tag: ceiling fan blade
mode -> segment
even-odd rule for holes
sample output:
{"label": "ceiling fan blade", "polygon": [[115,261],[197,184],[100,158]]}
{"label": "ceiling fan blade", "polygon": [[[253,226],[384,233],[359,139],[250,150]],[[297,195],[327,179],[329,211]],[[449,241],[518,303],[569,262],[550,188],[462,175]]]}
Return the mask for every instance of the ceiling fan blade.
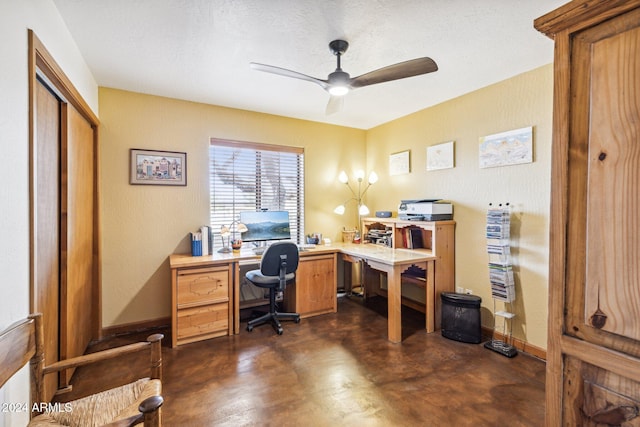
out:
{"label": "ceiling fan blade", "polygon": [[434,72],[438,70],[437,64],[431,58],[423,57],[399,63],[382,68],[353,78],[350,83],[352,88],[356,88],[396,80]]}
{"label": "ceiling fan blade", "polygon": [[326,115],[330,115],[339,112],[342,108],[344,101],[344,96],[331,96],[327,105],[326,110]]}
{"label": "ceiling fan blade", "polygon": [[275,74],[287,77],[295,78],[315,83],[321,86],[322,88],[327,89],[329,85],[326,80],[319,79],[300,73],[286,69],[269,65],[251,62],[249,66],[253,69],[261,71]]}

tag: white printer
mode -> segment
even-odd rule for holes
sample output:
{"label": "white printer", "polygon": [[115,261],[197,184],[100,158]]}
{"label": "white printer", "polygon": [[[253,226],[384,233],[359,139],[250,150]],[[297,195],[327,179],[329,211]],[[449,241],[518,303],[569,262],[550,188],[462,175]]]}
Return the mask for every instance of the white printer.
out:
{"label": "white printer", "polygon": [[402,200],[398,208],[398,219],[409,220],[433,221],[444,220],[453,220],[453,208],[451,203],[447,202],[443,202],[438,199],[421,199],[419,200]]}

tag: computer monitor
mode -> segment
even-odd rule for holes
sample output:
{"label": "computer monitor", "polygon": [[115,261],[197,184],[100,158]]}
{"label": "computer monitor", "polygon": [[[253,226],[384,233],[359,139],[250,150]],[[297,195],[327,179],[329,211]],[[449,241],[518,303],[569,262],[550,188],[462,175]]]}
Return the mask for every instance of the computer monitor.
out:
{"label": "computer monitor", "polygon": [[242,233],[242,237],[243,241],[254,242],[277,240],[291,240],[289,217],[289,211],[242,211],[240,214],[240,222],[244,224],[247,228],[246,232]]}

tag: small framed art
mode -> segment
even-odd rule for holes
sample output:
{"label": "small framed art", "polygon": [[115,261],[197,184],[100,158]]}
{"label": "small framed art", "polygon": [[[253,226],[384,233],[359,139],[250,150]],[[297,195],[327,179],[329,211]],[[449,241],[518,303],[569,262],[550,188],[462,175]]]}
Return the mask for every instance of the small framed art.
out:
{"label": "small framed art", "polygon": [[486,168],[520,164],[533,162],[533,129],[531,126],[523,128],[486,136],[479,139],[479,168]]}
{"label": "small framed art", "polygon": [[180,186],[186,186],[187,182],[186,177],[186,153],[165,151],[136,149],[130,149],[130,184],[137,185],[157,185]]}
{"label": "small framed art", "polygon": [[405,174],[410,172],[410,149],[402,152],[391,154],[389,157],[389,174],[394,175]]}
{"label": "small framed art", "polygon": [[427,171],[454,168],[454,141],[447,142],[427,147]]}

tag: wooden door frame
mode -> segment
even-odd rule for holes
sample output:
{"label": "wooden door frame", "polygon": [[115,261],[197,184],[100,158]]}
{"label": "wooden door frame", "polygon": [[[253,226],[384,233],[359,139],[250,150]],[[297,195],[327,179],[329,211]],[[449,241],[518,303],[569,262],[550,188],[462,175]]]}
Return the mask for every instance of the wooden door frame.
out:
{"label": "wooden door frame", "polygon": [[35,297],[36,241],[37,237],[35,231],[36,206],[35,202],[36,192],[36,171],[35,164],[37,160],[34,154],[36,138],[36,85],[38,76],[46,80],[65,102],[72,105],[92,127],[93,131],[94,161],[94,218],[93,223],[94,237],[93,250],[92,307],[92,336],[96,339],[100,338],[102,331],[101,322],[102,316],[101,293],[101,256],[100,252],[101,242],[100,214],[99,203],[99,147],[98,134],[99,120],[40,40],[35,34],[33,30],[28,29],[28,61],[29,149],[30,181],[29,185],[30,219],[30,312],[35,310]]}

